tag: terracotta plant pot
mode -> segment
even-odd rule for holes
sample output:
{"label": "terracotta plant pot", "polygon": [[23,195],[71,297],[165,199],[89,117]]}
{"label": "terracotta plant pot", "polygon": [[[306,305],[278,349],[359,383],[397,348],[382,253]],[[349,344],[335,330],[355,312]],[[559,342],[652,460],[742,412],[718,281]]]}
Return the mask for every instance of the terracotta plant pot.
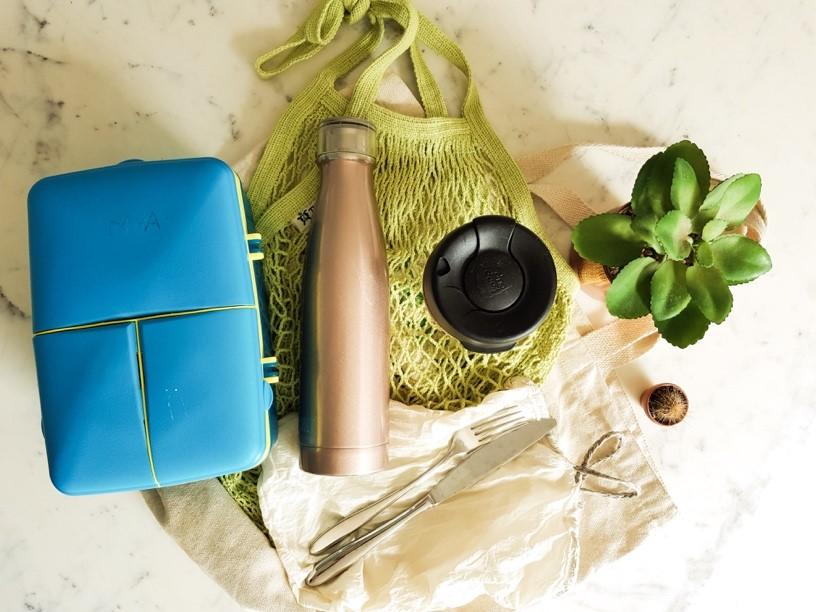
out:
{"label": "terracotta plant pot", "polygon": [[669,426],[677,424],[685,418],[689,407],[688,399],[684,391],[678,386],[672,383],[661,383],[646,389],[641,396],[640,401],[643,408],[650,420],[662,426]]}

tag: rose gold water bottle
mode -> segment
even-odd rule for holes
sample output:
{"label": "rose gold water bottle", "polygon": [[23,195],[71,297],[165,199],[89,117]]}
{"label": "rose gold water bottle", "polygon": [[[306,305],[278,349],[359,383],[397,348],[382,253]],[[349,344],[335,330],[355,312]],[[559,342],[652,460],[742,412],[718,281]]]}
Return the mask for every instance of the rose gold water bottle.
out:
{"label": "rose gold water bottle", "polygon": [[304,276],[300,428],[301,468],[312,473],[333,475],[364,474],[382,469],[387,464],[389,381],[388,340],[389,336],[388,289],[384,240],[373,189],[373,166],[376,156],[375,129],[367,122],[356,118],[338,117],[325,120],[319,128],[318,161],[321,172],[321,185],[310,232]]}

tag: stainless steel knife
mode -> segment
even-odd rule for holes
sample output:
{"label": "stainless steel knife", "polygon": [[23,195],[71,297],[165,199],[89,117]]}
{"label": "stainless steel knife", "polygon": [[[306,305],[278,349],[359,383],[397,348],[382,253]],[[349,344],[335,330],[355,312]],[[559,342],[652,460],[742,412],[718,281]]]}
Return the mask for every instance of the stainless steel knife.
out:
{"label": "stainless steel knife", "polygon": [[389,536],[410,518],[427,509],[440,503],[473,486],[493,471],[512,460],[554,428],[555,422],[552,418],[532,421],[499,437],[475,450],[450,471],[420,499],[397,515],[380,525],[370,532],[356,538],[317,562],[306,580],[307,585],[316,586],[329,581],[343,572]]}

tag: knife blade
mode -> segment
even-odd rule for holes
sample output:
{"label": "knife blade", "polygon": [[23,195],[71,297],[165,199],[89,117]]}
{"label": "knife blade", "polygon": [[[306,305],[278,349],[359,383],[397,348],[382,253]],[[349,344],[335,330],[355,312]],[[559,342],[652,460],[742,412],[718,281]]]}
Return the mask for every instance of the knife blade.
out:
{"label": "knife blade", "polygon": [[446,474],[427,494],[433,505],[439,504],[460,492],[475,485],[494,470],[511,461],[555,427],[555,419],[542,419],[532,421],[499,437],[494,440],[479,447]]}
{"label": "knife blade", "polygon": [[420,499],[397,515],[366,534],[359,536],[317,562],[306,580],[306,585],[317,586],[335,578],[390,535],[410,518],[431,507],[441,503],[476,484],[492,472],[515,458],[553,429],[556,423],[554,419],[542,419],[529,422],[479,447],[453,468]]}

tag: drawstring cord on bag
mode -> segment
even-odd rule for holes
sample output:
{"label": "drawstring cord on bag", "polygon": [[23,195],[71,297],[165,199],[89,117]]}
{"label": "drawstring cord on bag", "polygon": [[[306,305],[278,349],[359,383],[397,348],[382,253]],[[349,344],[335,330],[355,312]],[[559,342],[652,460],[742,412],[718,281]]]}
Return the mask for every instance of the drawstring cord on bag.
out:
{"label": "drawstring cord on bag", "polygon": [[[623,479],[595,470],[590,467],[607,460],[614,456],[621,447],[625,432],[609,431],[598,438],[589,448],[584,455],[582,462],[578,465],[571,462],[557,446],[550,435],[548,439],[554,451],[562,458],[570,464],[575,472],[575,483],[581,491],[597,494],[613,498],[631,498],[640,495],[640,489],[635,484]],[[621,490],[606,490],[587,487],[584,483],[588,477],[597,478],[615,483],[620,486]],[[613,446],[607,448],[608,443]]]}

